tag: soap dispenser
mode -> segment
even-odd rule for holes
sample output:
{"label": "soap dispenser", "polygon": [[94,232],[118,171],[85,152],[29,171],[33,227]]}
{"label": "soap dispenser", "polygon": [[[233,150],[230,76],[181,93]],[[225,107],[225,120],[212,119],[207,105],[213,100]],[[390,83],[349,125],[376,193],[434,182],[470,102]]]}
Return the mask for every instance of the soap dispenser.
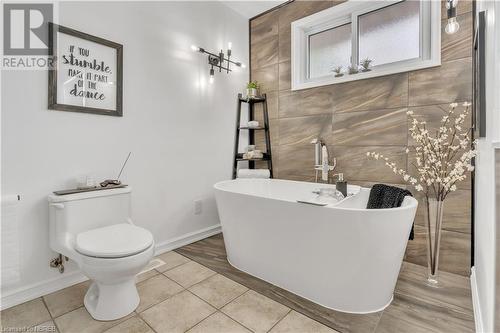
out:
{"label": "soap dispenser", "polygon": [[344,180],[343,173],[340,173],[336,176],[338,176],[338,179],[336,183],[336,189],[344,195],[344,197],[347,197],[347,182]]}

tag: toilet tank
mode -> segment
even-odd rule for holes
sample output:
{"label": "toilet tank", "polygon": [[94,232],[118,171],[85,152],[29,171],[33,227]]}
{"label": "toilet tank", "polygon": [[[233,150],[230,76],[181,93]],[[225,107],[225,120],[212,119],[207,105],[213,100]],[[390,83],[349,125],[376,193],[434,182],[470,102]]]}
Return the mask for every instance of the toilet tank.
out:
{"label": "toilet tank", "polygon": [[131,188],[127,187],[115,189],[101,190],[64,195],[49,195],[48,199],[49,203],[49,224],[50,246],[55,251],[64,254],[71,252],[74,247],[74,237],[81,232],[109,225],[121,223],[125,223],[130,220],[131,206]]}

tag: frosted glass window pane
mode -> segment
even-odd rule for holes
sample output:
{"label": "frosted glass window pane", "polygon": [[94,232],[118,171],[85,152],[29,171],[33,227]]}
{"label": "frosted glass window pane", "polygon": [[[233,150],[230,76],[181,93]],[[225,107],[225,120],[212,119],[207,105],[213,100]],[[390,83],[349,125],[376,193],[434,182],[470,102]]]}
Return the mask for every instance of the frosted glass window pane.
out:
{"label": "frosted glass window pane", "polygon": [[420,1],[408,0],[365,14],[359,17],[359,57],[360,61],[366,58],[373,59],[372,65],[375,66],[420,57]]}
{"label": "frosted glass window pane", "polygon": [[331,74],[332,68],[336,66],[343,66],[345,68],[350,65],[351,51],[351,23],[340,26],[309,36],[309,78],[315,78]]}

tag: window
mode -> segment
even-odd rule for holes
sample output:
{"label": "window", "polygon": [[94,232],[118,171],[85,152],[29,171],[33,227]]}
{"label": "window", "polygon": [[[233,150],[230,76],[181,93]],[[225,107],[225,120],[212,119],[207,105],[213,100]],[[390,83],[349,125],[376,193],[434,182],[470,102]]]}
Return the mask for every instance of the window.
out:
{"label": "window", "polygon": [[330,73],[333,66],[340,65],[346,67],[350,64],[352,47],[351,40],[351,23],[320,32],[309,36],[309,77],[312,78],[320,77]]}
{"label": "window", "polygon": [[420,54],[420,5],[419,1],[405,1],[358,16],[359,46],[359,59],[372,59],[375,66],[385,64],[411,59],[419,58]]}
{"label": "window", "polygon": [[[355,1],[351,0],[323,11],[301,19],[292,23],[292,90],[304,89],[319,86],[391,74],[440,65],[440,34],[441,26],[439,1],[414,0],[394,1]],[[372,60],[370,71],[361,71],[356,74],[348,74],[348,67],[359,68],[359,62],[365,59]],[[342,67],[342,75],[334,75],[333,70],[337,67]]]}

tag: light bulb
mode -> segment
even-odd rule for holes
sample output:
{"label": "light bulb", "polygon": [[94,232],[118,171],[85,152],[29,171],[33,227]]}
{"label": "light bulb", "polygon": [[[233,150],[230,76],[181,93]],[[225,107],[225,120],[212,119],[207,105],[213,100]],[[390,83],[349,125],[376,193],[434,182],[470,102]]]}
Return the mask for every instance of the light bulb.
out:
{"label": "light bulb", "polygon": [[231,50],[232,48],[232,43],[230,42],[228,42],[228,50]]}
{"label": "light bulb", "polygon": [[210,70],[209,82],[211,85],[214,81],[214,70],[212,67]]}
{"label": "light bulb", "polygon": [[453,34],[457,32],[459,30],[460,26],[456,19],[456,17],[453,17],[449,19],[448,18],[448,22],[445,28],[445,32],[448,34]]}
{"label": "light bulb", "polygon": [[191,45],[191,47],[192,51],[196,52],[199,51],[199,47],[195,46],[196,45]]}

